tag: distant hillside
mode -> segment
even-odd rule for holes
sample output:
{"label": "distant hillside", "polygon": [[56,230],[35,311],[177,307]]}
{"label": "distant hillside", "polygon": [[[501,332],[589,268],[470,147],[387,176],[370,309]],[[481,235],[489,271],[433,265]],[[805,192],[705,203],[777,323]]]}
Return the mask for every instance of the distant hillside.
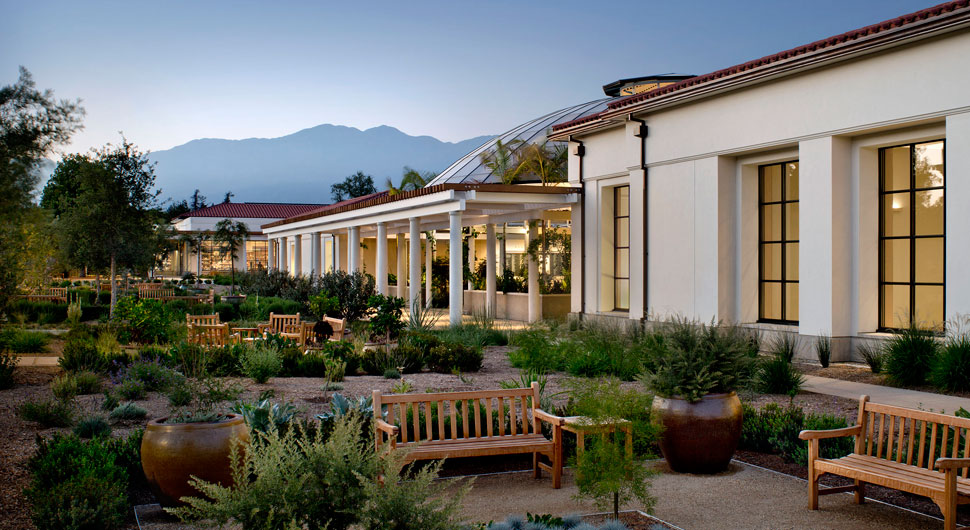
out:
{"label": "distant hillside", "polygon": [[211,201],[221,201],[225,192],[231,190],[234,194],[233,201],[326,203],[330,201],[330,186],[359,170],[372,175],[378,188],[382,189],[386,176],[398,181],[406,165],[418,170],[440,172],[453,162],[485,142],[490,136],[473,138],[456,143],[444,142],[429,136],[410,136],[393,127],[381,126],[362,131],[352,127],[324,124],[278,138],[256,138],[241,140],[209,139],[194,140],[168,150],[153,152],[150,156],[156,162],[157,186],[162,189],[162,198],[186,199],[197,187]]}

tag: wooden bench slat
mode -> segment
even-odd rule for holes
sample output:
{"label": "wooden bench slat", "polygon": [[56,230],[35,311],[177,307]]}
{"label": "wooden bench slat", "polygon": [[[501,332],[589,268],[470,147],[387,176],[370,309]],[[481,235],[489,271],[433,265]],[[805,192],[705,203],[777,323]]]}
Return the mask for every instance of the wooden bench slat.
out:
{"label": "wooden bench slat", "polygon": [[467,439],[469,436],[469,424],[468,405],[468,401],[463,399],[461,402],[462,404],[462,417],[463,437]]}
{"label": "wooden bench slat", "polygon": [[454,400],[493,397],[491,398],[528,395],[532,392],[528,389],[500,389],[498,390],[468,391],[456,392],[428,393],[400,394],[394,394],[386,395],[382,403],[394,403],[429,400],[435,401],[439,400],[450,401]]}
{"label": "wooden bench slat", "polygon": [[419,441],[421,436],[420,427],[420,411],[419,407],[420,403],[416,402],[411,404],[413,431],[413,438],[415,441]]}
{"label": "wooden bench slat", "polygon": [[492,411],[492,399],[487,397],[485,398],[487,418],[486,420],[487,424],[487,435],[489,438],[493,437],[493,424],[492,420],[493,416]]}
{"label": "wooden bench slat", "polygon": [[483,438],[483,431],[482,427],[480,410],[481,406],[477,397],[473,402],[475,421],[476,428],[475,429],[475,434],[477,438]]}
{"label": "wooden bench slat", "polygon": [[426,427],[426,434],[427,440],[433,440],[433,434],[432,415],[431,402],[429,401],[424,402],[425,407]]}
{"label": "wooden bench slat", "polygon": [[443,405],[443,401],[437,401],[438,419],[438,425],[439,439],[442,440],[446,439],[445,433],[445,429],[444,425],[445,421],[445,417]]}

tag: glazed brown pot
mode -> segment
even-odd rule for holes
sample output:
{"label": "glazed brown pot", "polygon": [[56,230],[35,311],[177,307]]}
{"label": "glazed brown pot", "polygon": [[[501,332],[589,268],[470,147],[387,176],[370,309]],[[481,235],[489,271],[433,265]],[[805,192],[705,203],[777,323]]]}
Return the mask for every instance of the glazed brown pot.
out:
{"label": "glazed brown pot", "polygon": [[742,407],[736,392],[722,394],[708,394],[698,402],[690,403],[683,399],[654,397],[652,416],[663,428],[660,445],[664,457],[672,469],[678,472],[708,474],[723,471],[729,463],[738,446],[742,427]]}
{"label": "glazed brown pot", "polygon": [[246,444],[250,441],[249,431],[241,415],[229,414],[223,421],[211,423],[194,423],[172,424],[164,423],[166,418],[150,421],[146,427],[141,446],[141,461],[145,475],[157,499],[162,506],[171,507],[182,505],[178,500],[184,496],[201,496],[200,492],[189,484],[190,477],[194,475],[208,482],[217,482],[227,487],[232,484],[230,455],[233,439],[237,439]]}

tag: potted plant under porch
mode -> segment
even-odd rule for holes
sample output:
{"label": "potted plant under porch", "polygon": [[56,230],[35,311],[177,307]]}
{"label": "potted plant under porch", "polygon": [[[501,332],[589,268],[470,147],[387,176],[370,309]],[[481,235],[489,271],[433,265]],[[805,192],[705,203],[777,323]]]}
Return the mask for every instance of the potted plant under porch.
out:
{"label": "potted plant under porch", "polygon": [[738,326],[706,324],[678,319],[663,324],[662,337],[650,358],[643,381],[655,395],[651,417],[662,429],[660,448],[668,464],[674,471],[688,473],[718,473],[727,467],[739,443],[742,426],[742,407],[736,391],[750,379],[755,370],[759,347],[757,334]]}

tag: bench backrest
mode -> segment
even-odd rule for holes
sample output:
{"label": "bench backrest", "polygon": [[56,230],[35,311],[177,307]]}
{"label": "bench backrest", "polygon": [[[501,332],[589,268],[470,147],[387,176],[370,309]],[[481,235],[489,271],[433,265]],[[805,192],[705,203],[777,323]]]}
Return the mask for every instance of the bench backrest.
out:
{"label": "bench backrest", "polygon": [[271,312],[269,318],[269,327],[272,333],[281,333],[285,332],[287,326],[296,325],[300,323],[300,313],[292,315],[280,314],[279,315]]}
{"label": "bench backrest", "polygon": [[196,325],[216,325],[220,324],[220,315],[218,313],[210,315],[186,315],[187,325],[191,326]]}
{"label": "bench backrest", "polygon": [[61,297],[66,298],[68,295],[68,288],[60,287],[52,287],[49,291],[49,295],[56,297]]}
{"label": "bench backrest", "polygon": [[335,340],[342,340],[344,335],[344,331],[346,326],[346,319],[339,319],[328,317],[324,317],[324,320],[331,326],[332,330],[332,335],[328,338]]}
{"label": "bench backrest", "polygon": [[194,344],[219,347],[228,345],[230,336],[230,328],[229,324],[200,324],[188,327],[188,342]]}
{"label": "bench backrest", "polygon": [[376,416],[386,405],[387,411],[385,421],[400,428],[397,446],[404,447],[423,441],[487,438],[491,439],[522,436],[530,434],[541,434],[540,423],[533,413],[538,406],[538,385],[534,384],[531,388],[526,388],[457,392],[402,394],[383,394],[378,390],[373,391],[373,405]]}
{"label": "bench backrest", "polygon": [[[866,455],[933,470],[937,457],[970,458],[970,419],[936,413],[869,402],[868,396],[863,396],[860,400],[858,424],[862,426],[862,435],[856,438],[855,453]],[[968,469],[963,468],[963,477],[967,479]]]}

